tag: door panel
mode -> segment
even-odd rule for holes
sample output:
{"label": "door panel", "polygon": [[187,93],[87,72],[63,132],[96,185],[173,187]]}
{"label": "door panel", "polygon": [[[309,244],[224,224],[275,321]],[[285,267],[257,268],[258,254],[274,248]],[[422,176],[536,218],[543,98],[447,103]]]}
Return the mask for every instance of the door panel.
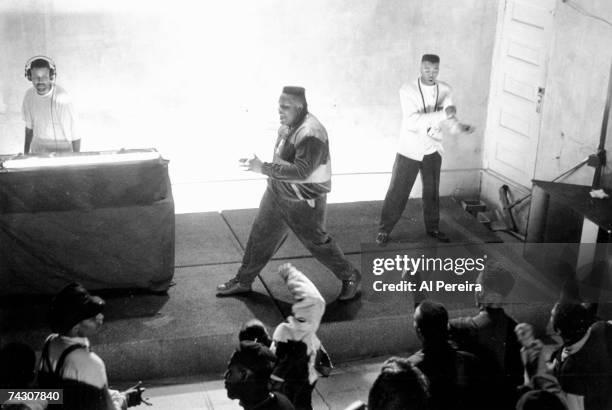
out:
{"label": "door panel", "polygon": [[486,149],[485,166],[520,185],[530,186],[534,173],[541,118],[539,103],[539,93],[544,89],[547,59],[554,15],[555,0],[502,0],[504,8],[501,30],[498,34],[491,86],[486,133]]}

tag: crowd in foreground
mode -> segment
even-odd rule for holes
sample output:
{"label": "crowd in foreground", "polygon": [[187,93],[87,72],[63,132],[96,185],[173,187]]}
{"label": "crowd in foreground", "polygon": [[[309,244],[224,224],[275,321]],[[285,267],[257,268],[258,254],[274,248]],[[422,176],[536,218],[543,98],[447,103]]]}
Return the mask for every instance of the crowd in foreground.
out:
{"label": "crowd in foreground", "polygon": [[[550,324],[559,344],[545,343],[535,335],[531,324],[515,322],[504,310],[504,301],[514,286],[514,276],[500,265],[493,265],[477,278],[483,289],[476,294],[479,309],[475,316],[450,319],[444,305],[431,300],[424,300],[415,308],[413,325],[422,345],[421,349],[409,357],[393,357],[384,362],[380,373],[371,387],[367,404],[357,401],[346,409],[449,410],[493,409],[542,410],[612,410],[612,324],[597,317],[589,305],[580,302],[568,285],[551,312]],[[224,377],[228,398],[239,400],[240,406],[246,409],[312,409],[312,394],[319,377],[328,377],[333,366],[316,333],[325,310],[325,301],[313,283],[291,264],[284,264],[278,270],[294,299],[291,315],[270,333],[264,324],[256,318],[247,321],[238,335],[238,346],[230,358]],[[146,402],[142,396],[144,389],[139,386],[123,391],[110,390],[103,360],[91,350],[88,338],[99,330],[103,322],[104,301],[75,282],[64,288],[53,300],[49,316],[52,333],[44,342],[38,363],[33,348],[21,343],[8,343],[0,349],[0,389],[64,388],[64,407],[41,401],[5,402],[1,409],[125,409]]]}

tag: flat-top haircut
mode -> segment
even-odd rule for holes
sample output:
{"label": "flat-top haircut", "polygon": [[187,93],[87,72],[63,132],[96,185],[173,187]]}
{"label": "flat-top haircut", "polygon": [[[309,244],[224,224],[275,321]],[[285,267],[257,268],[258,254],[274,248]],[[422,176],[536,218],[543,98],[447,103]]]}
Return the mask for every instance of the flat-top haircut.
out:
{"label": "flat-top haircut", "polygon": [[299,98],[305,101],[306,100],[305,93],[305,88],[298,86],[285,86],[283,89],[282,93],[285,94],[291,95]]}
{"label": "flat-top haircut", "polygon": [[440,58],[438,55],[434,54],[424,54],[422,57],[421,62],[429,62],[435,64],[439,64],[440,62]]}

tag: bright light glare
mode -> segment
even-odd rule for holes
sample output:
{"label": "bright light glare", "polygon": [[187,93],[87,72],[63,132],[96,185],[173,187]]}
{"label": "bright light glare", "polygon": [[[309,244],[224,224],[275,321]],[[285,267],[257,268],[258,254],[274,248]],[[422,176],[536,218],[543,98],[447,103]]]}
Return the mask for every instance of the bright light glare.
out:
{"label": "bright light glare", "polygon": [[79,166],[118,163],[134,162],[159,159],[161,155],[155,151],[141,152],[135,152],[119,153],[113,152],[90,155],[64,156],[34,157],[25,157],[8,160],[2,163],[2,167],[9,170],[40,168],[52,168],[68,166]]}

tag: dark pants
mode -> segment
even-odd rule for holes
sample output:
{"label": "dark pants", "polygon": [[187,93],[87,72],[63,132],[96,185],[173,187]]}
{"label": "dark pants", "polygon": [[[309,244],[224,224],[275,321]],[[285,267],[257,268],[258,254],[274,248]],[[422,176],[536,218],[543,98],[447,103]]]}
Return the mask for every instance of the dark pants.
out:
{"label": "dark pants", "polygon": [[276,252],[288,234],[290,228],[298,238],[317,260],[327,267],[341,280],[349,279],[356,269],[346,258],[331,235],[325,233],[326,196],[316,199],[314,208],[304,201],[291,201],[276,195],[268,186],[260,204],[259,211],[250,233],[242,263],[237,275],[241,284],[250,285]]}
{"label": "dark pants", "polygon": [[422,195],[424,220],[427,231],[437,231],[439,226],[439,187],[441,163],[442,159],[438,152],[424,156],[422,161],[417,161],[397,154],[393,168],[391,181],[383,205],[379,227],[380,232],[390,233],[402,215],[417,175],[420,170],[423,189]]}
{"label": "dark pants", "polygon": [[316,382],[311,385],[307,380],[297,382],[285,382],[282,392],[286,395],[295,407],[295,410],[312,410],[312,395]]}

